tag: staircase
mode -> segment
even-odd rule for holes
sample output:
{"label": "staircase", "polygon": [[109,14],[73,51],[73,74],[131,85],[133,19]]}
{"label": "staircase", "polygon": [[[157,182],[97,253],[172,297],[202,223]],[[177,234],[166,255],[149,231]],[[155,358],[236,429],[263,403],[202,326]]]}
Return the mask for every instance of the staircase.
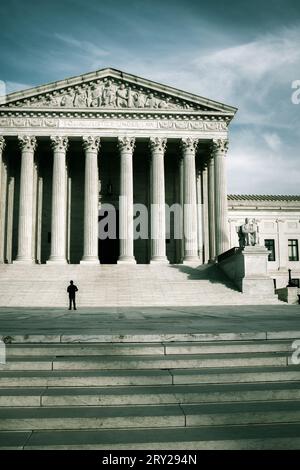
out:
{"label": "staircase", "polygon": [[75,337],[64,343],[52,341],[48,335],[46,343],[7,343],[7,364],[0,366],[0,449],[230,449],[297,449],[300,445],[300,366],[292,364],[292,333],[284,332],[277,339],[245,340],[218,340],[186,342],[178,336],[176,342],[158,340],[150,343],[147,335],[141,336],[139,343],[122,343],[122,338],[108,337],[104,343],[94,342],[94,336],[86,337],[86,343],[77,342]]}
{"label": "staircase", "polygon": [[237,291],[234,286],[216,265],[191,266],[177,265],[126,265],[104,265],[94,266],[72,265],[55,266],[51,265],[0,265],[0,306],[11,307],[66,307],[67,301],[66,288],[71,278],[79,288],[77,303],[79,307],[146,306],[189,306],[212,305],[248,305],[275,304],[279,302],[276,295],[270,297],[248,296]]}

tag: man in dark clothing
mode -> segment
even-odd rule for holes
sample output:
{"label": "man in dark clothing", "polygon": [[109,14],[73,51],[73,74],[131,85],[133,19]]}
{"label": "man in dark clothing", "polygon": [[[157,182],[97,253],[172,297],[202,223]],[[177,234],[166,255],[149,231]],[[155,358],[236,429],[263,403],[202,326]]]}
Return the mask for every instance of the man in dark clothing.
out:
{"label": "man in dark clothing", "polygon": [[69,295],[69,310],[73,309],[72,308],[72,301],[73,303],[73,307],[75,311],[76,309],[76,305],[75,296],[78,289],[76,285],[75,286],[72,279],[70,282],[70,284],[67,289],[67,291]]}

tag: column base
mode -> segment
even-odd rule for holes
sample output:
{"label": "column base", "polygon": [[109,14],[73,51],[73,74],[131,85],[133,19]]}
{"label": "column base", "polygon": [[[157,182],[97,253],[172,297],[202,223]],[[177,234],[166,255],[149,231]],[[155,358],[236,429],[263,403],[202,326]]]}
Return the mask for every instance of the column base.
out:
{"label": "column base", "polygon": [[136,261],[134,257],[132,256],[122,256],[118,259],[117,264],[136,264]]}
{"label": "column base", "polygon": [[192,256],[185,256],[182,262],[182,264],[186,265],[191,264],[195,264],[195,263],[199,264],[200,262],[199,258],[198,256],[194,256],[190,255]]}
{"label": "column base", "polygon": [[91,257],[85,257],[80,261],[80,265],[99,265],[100,263],[100,262],[99,258]]}
{"label": "column base", "polygon": [[66,259],[62,258],[52,258],[51,260],[51,258],[45,262],[47,263],[45,264],[50,265],[64,265],[68,264]]}
{"label": "column base", "polygon": [[37,263],[34,260],[30,259],[25,259],[27,258],[21,259],[22,258],[18,259],[17,259],[12,262],[12,264],[27,265],[33,265]]}
{"label": "column base", "polygon": [[153,257],[150,261],[150,264],[169,264],[169,261],[166,256],[157,256]]}

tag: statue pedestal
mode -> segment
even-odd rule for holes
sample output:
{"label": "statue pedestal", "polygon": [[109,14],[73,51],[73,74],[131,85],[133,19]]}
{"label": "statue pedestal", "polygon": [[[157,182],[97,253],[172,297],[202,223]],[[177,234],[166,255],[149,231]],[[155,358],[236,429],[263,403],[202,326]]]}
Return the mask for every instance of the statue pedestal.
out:
{"label": "statue pedestal", "polygon": [[251,296],[266,297],[274,297],[274,286],[272,278],[267,274],[267,263],[269,251],[263,246],[256,245],[254,246],[247,246],[243,249],[239,249],[227,256],[222,255],[219,266],[234,283],[240,291]]}
{"label": "statue pedestal", "polygon": [[276,289],[276,294],[278,294],[278,299],[288,303],[289,304],[298,304],[298,290],[300,290],[296,287],[286,287],[284,288]]}

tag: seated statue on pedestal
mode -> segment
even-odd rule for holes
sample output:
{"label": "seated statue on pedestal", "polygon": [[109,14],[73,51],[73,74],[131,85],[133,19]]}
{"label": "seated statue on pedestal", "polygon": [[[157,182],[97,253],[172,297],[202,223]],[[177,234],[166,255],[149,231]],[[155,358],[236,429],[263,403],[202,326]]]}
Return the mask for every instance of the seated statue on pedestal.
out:
{"label": "seated statue on pedestal", "polygon": [[237,226],[237,231],[239,239],[239,244],[240,248],[244,248],[247,246],[254,246],[258,244],[259,243],[258,236],[258,226],[255,220],[255,219],[250,220],[249,218],[246,218],[244,224],[238,227]]}

